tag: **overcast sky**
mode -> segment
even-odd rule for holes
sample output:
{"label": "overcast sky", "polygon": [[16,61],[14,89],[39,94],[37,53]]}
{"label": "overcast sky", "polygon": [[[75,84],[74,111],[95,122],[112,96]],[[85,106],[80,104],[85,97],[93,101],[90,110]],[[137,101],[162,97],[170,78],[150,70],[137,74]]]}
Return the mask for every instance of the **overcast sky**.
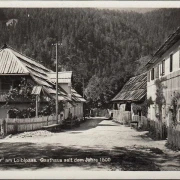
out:
{"label": "overcast sky", "polygon": [[111,10],[124,11],[133,11],[137,12],[142,13],[150,12],[151,11],[159,9],[157,8],[107,8]]}

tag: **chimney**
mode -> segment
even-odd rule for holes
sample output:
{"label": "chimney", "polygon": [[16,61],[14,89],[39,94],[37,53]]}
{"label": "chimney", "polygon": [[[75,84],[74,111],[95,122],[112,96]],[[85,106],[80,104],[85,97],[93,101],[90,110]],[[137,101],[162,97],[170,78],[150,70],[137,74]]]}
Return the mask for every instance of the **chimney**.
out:
{"label": "chimney", "polygon": [[4,44],[2,48],[2,49],[6,49],[7,48],[7,44]]}

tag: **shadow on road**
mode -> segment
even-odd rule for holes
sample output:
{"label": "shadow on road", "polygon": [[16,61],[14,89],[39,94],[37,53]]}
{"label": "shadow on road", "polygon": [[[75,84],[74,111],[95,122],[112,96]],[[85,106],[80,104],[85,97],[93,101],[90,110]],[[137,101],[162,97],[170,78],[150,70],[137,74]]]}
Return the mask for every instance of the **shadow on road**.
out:
{"label": "shadow on road", "polygon": [[119,126],[117,125],[105,124],[99,124],[96,126]]}
{"label": "shadow on road", "polygon": [[[167,152],[162,150],[158,148],[142,146],[137,146],[135,145],[127,147],[121,147],[115,146],[110,150],[106,150],[102,149],[102,146],[98,145],[92,147],[88,146],[80,146],[80,149],[76,146],[64,146],[60,143],[50,143],[52,144],[45,143],[9,142],[2,142],[0,145],[0,169],[4,170],[17,169],[27,169],[34,170],[46,168],[52,169],[55,168],[69,168],[73,169],[78,167],[82,170],[92,170],[92,169],[117,171],[148,171],[171,170],[180,170],[180,154],[167,154]],[[83,123],[82,123],[80,127],[68,132],[73,134],[72,137],[79,133],[83,133],[84,130],[88,130],[100,126],[117,126],[112,123],[105,121],[101,123],[102,119],[90,119]],[[126,129],[122,132],[128,132],[132,129]],[[110,131],[115,131],[112,127]],[[146,134],[144,138],[147,138]],[[138,141],[141,141],[140,137]],[[99,127],[97,130],[101,129]]]}
{"label": "shadow on road", "polygon": [[[103,150],[98,148],[92,148],[84,147],[80,149],[73,147],[64,147],[59,144],[40,144],[40,145],[32,143],[5,143],[1,143],[0,150],[0,158],[4,158],[4,160],[0,164],[0,168],[6,170],[10,168],[21,169],[25,168],[32,169],[46,168],[61,167],[80,167],[84,170],[89,170],[94,167],[97,168],[109,170],[136,171],[156,171],[160,170],[156,162],[155,164],[157,158],[159,158],[159,163],[168,161],[170,157],[162,153],[163,154],[154,153],[153,150],[149,152],[143,151],[136,149],[133,150],[128,148],[120,147],[114,147],[113,150]],[[46,159],[55,159],[62,160],[62,162],[41,162],[41,158]],[[36,159],[37,162],[18,162],[16,161],[22,158],[29,159]],[[170,158],[176,158],[180,163],[180,156]],[[104,160],[109,162],[102,162],[102,158],[104,158]],[[4,161],[8,159],[9,163]],[[82,162],[75,162],[80,161]]]}
{"label": "shadow on road", "polygon": [[105,119],[94,118],[96,119],[89,119],[84,122],[79,126],[81,127],[74,128],[71,130],[76,131],[82,131],[91,129],[97,127],[99,124],[100,123]]}

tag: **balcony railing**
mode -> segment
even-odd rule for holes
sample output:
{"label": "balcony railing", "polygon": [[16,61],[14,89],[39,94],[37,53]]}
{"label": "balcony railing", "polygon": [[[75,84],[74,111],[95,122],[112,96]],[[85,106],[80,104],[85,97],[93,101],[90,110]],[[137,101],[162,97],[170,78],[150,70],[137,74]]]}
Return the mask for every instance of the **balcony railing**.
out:
{"label": "balcony railing", "polygon": [[[9,99],[9,102],[31,102],[30,98],[29,100],[25,98],[21,97],[17,96],[19,97],[15,97],[14,99]],[[9,92],[10,91],[0,91],[0,102],[6,102],[7,100],[7,96]]]}
{"label": "balcony railing", "polygon": [[[32,102],[32,99],[26,98],[19,96],[15,98],[12,100],[8,100],[11,102]],[[9,92],[8,90],[4,91],[0,91],[0,102],[6,102],[7,98],[7,96]],[[44,96],[41,96],[40,101],[41,102],[48,102],[49,100],[50,99]]]}
{"label": "balcony railing", "polygon": [[[17,96],[15,97],[12,98],[14,99],[10,99],[7,101],[12,102],[32,102],[32,99],[26,98],[22,96]],[[7,96],[9,92],[8,90],[4,91],[0,91],[0,102],[6,102],[7,100]]]}

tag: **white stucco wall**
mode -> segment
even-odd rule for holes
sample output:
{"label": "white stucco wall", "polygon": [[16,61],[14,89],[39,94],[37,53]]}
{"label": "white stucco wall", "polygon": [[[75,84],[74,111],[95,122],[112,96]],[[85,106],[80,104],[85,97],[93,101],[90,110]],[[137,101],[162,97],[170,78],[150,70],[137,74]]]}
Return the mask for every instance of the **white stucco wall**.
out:
{"label": "white stucco wall", "polygon": [[[168,125],[169,119],[168,110],[171,103],[172,96],[174,92],[174,91],[179,92],[180,92],[180,48],[180,41],[179,41],[174,45],[159,58],[159,62],[153,65],[153,66],[150,70],[150,82],[147,82],[147,98],[149,98],[151,97],[154,102],[156,98],[156,89],[155,82],[157,78],[156,79],[156,75],[154,79],[155,80],[151,80],[151,69],[155,67],[159,66],[159,78],[164,77],[167,79],[163,82],[166,88],[163,90],[166,101],[166,106],[162,108],[163,115],[162,113],[163,118],[163,122],[164,120]],[[156,115],[155,105],[151,105],[149,109],[148,110],[148,118],[150,118],[152,120],[157,120]],[[170,72],[170,54],[173,54],[173,68],[172,72]],[[162,69],[162,61],[165,60],[165,73],[163,76],[161,75]]]}

